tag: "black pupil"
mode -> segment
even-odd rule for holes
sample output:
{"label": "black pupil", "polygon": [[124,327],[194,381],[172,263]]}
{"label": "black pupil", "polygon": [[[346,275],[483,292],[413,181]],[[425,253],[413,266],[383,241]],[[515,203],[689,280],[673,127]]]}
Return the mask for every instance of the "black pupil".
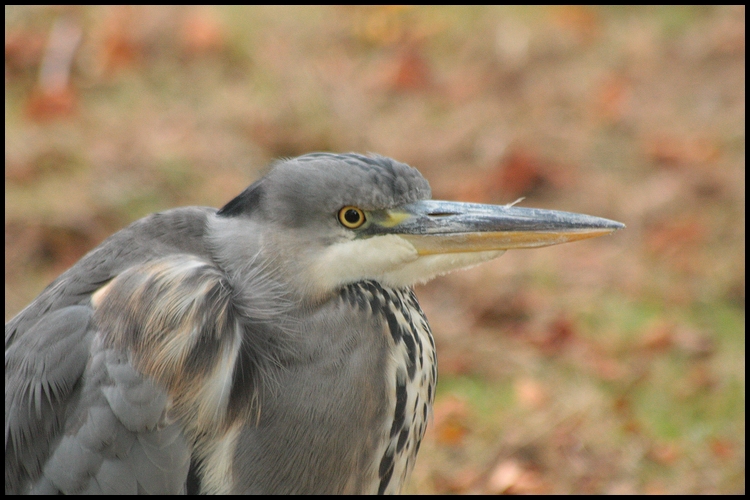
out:
{"label": "black pupil", "polygon": [[347,222],[351,224],[355,224],[359,222],[360,220],[360,213],[357,211],[353,209],[349,209],[345,212],[344,217]]}

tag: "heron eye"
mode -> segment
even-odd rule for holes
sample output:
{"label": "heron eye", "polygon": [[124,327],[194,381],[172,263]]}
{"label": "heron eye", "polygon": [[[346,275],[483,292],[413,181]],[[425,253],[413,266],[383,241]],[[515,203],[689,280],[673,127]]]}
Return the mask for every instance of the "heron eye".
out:
{"label": "heron eye", "polygon": [[363,225],[365,221],[365,214],[361,209],[351,206],[346,206],[339,210],[338,217],[340,223],[345,227],[349,229],[356,229]]}

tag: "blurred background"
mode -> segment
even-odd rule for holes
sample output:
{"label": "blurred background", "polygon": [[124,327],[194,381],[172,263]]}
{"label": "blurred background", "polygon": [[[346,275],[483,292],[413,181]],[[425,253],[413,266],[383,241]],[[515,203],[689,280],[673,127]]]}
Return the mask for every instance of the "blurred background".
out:
{"label": "blurred background", "polygon": [[530,251],[512,251],[493,262],[435,280],[416,289],[437,338],[440,372],[435,410],[408,491],[414,493],[742,493],[745,483],[745,7],[590,8],[228,7],[5,7],[5,318],[9,320],[57,276],[107,236],[148,213],[182,205],[221,206],[264,173],[270,160],[316,151],[376,152],[416,166],[432,184],[434,198],[503,204],[525,197],[520,205],[586,213],[622,221],[628,228],[609,237]]}

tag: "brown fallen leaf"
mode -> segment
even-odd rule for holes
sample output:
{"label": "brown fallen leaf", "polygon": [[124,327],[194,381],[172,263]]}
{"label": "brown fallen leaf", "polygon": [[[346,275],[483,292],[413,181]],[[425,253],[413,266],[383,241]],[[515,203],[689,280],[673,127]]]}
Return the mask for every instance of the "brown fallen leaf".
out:
{"label": "brown fallen leaf", "polygon": [[613,74],[604,78],[599,84],[597,89],[594,94],[595,98],[594,103],[594,113],[597,118],[607,123],[618,123],[628,114],[632,91],[631,89],[632,85],[630,81],[622,75],[617,74]]}
{"label": "brown fallen leaf", "polygon": [[516,398],[520,405],[528,409],[537,409],[543,406],[548,401],[549,397],[548,392],[543,385],[543,384],[536,380],[527,377],[515,380],[514,387]]}
{"label": "brown fallen leaf", "polygon": [[709,441],[709,447],[713,455],[718,458],[722,460],[727,460],[732,459],[735,455],[735,449],[736,445],[731,441],[727,439],[717,438],[711,438]]}
{"label": "brown fallen leaf", "polygon": [[653,445],[648,453],[648,457],[652,460],[663,465],[672,465],[682,456],[682,452],[677,444],[673,443],[662,443]]}
{"label": "brown fallen leaf", "polygon": [[468,403],[464,400],[454,396],[449,396],[436,402],[433,408],[433,431],[436,437],[436,441],[442,445],[452,446],[456,446],[461,444],[469,429],[467,422],[469,415],[469,410]]}
{"label": "brown fallen leaf", "polygon": [[73,114],[76,110],[78,101],[76,90],[69,86],[61,88],[47,89],[38,88],[34,89],[27,99],[25,105],[25,115],[31,120],[37,122],[44,122],[69,116]]}
{"label": "brown fallen leaf", "polygon": [[418,45],[411,44],[396,53],[393,60],[391,61],[393,74],[390,84],[391,90],[402,91],[419,91],[428,89],[431,85],[432,81],[431,70],[428,62]]}
{"label": "brown fallen leaf", "polygon": [[528,467],[516,460],[511,458],[500,462],[491,473],[485,485],[485,489],[484,493],[493,494],[540,494],[549,493],[551,489],[550,485],[546,484],[540,472],[530,467]]}
{"label": "brown fallen leaf", "polygon": [[225,44],[224,27],[213,11],[207,8],[198,8],[189,12],[182,21],[180,37],[184,52],[189,56],[194,56],[209,53],[216,52],[222,49]]}
{"label": "brown fallen leaf", "polygon": [[676,168],[688,165],[701,164],[715,161],[721,157],[720,143],[715,139],[709,137],[693,136],[682,137],[671,133],[660,133],[646,139],[643,146],[648,157],[659,166]]}

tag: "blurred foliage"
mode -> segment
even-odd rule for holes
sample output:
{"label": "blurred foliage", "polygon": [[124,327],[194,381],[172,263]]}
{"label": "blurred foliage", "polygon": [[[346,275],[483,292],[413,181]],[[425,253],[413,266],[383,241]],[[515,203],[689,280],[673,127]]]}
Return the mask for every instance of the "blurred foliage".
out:
{"label": "blurred foliage", "polygon": [[417,289],[438,341],[440,379],[434,415],[408,491],[419,493],[741,493],[745,484],[745,7],[52,7],[5,7],[5,242],[6,319],[12,317],[50,281],[113,231],[150,212],[187,204],[221,205],[262,174],[271,159],[319,150],[377,152],[414,165],[432,182],[434,197],[507,204],[524,195],[523,205],[589,213],[622,221],[629,227],[612,237],[541,250],[515,252],[475,269],[443,277]]}

